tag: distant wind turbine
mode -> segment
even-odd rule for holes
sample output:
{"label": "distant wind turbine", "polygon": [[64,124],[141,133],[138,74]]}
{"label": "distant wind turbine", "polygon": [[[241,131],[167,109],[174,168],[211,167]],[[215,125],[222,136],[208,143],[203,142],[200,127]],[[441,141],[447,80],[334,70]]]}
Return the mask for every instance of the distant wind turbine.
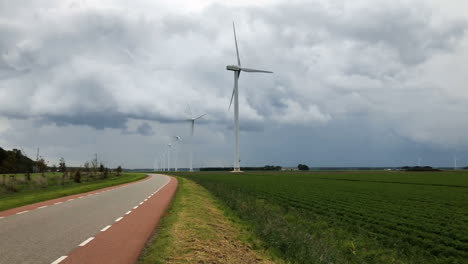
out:
{"label": "distant wind turbine", "polygon": [[[176,144],[174,144],[174,167],[175,167],[174,171],[177,172],[178,170],[177,162],[178,160],[178,155],[177,151],[178,149]],[[174,139],[174,143],[176,143],[182,141],[182,138],[179,136],[175,136]]]}
{"label": "distant wind turbine", "polygon": [[167,144],[167,169],[168,173],[170,170],[170,153],[172,146],[172,144],[168,143],[170,144]]}
{"label": "distant wind turbine", "polygon": [[235,44],[236,49],[237,61],[237,65],[230,65],[226,66],[226,69],[234,72],[234,86],[229,106],[228,111],[231,106],[234,98],[234,111],[235,133],[235,155],[234,168],[233,172],[240,172],[240,164],[239,141],[239,109],[238,82],[241,71],[246,72],[274,73],[270,71],[247,68],[241,67],[241,65],[238,47],[235,28],[234,21],[233,24],[233,28]]}
{"label": "distant wind turbine", "polygon": [[189,171],[192,172],[193,172],[193,145],[194,131],[195,121],[205,116],[206,114],[201,115],[197,117],[194,117],[190,106],[188,103],[188,106],[190,114],[190,118],[186,120],[190,122],[191,131],[190,133],[191,137],[190,142],[190,161],[189,159],[190,166]]}
{"label": "distant wind turbine", "polygon": [[165,153],[163,153],[165,152],[161,153],[160,158],[160,163],[161,171],[165,171],[165,165],[166,167],[165,160]]}

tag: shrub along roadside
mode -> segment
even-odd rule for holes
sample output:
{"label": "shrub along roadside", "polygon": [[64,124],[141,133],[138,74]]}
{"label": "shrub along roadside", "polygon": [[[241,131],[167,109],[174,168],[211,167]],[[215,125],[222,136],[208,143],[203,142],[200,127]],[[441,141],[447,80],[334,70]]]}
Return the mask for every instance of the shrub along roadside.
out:
{"label": "shrub along roadside", "polygon": [[157,230],[141,255],[138,264],[184,263],[284,263],[264,250],[258,240],[254,238],[241,221],[237,218],[210,193],[204,188],[188,179],[178,177],[179,183],[179,188],[170,209],[166,214]]}
{"label": "shrub along roadside", "polygon": [[1,197],[0,198],[0,211],[48,200],[49,200],[66,196],[91,191],[108,187],[136,181],[145,178],[147,174],[137,173],[126,173],[119,177],[98,180],[91,182],[78,183],[62,186],[53,186],[42,189],[37,189],[18,193],[14,193]]}

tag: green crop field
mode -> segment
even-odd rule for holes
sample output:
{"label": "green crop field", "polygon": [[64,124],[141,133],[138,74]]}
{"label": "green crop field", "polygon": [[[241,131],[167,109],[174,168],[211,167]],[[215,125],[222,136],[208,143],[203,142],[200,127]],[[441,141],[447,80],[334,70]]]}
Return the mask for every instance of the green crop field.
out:
{"label": "green crop field", "polygon": [[271,249],[284,258],[294,263],[468,263],[468,171],[425,172],[354,171],[350,172],[250,172],[238,174],[223,172],[213,172],[183,173],[177,174],[192,179],[212,192],[251,226],[253,232]]}

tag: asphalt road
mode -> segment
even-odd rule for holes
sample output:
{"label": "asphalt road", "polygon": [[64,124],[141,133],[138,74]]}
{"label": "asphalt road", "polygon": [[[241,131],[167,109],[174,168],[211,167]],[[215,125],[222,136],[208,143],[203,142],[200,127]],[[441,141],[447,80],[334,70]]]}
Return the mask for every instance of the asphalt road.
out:
{"label": "asphalt road", "polygon": [[0,219],[0,264],[31,263],[37,264],[46,263],[52,263],[81,245],[85,245],[88,240],[117,221],[131,212],[157,190],[169,182],[170,178],[162,175],[153,175],[151,179],[134,183],[108,191],[101,192],[51,205],[47,207],[13,215]]}

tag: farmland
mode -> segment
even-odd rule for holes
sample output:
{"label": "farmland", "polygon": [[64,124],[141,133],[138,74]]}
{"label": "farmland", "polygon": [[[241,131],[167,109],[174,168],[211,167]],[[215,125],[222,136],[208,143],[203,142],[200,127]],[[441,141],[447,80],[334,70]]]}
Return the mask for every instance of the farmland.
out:
{"label": "farmland", "polygon": [[273,250],[280,256],[294,263],[468,263],[468,172],[459,171],[445,172],[408,172],[356,171],[352,172],[253,172],[238,174],[223,172],[213,172],[183,173],[177,174],[199,183],[214,194],[251,226],[252,232],[262,240],[265,246]]}

